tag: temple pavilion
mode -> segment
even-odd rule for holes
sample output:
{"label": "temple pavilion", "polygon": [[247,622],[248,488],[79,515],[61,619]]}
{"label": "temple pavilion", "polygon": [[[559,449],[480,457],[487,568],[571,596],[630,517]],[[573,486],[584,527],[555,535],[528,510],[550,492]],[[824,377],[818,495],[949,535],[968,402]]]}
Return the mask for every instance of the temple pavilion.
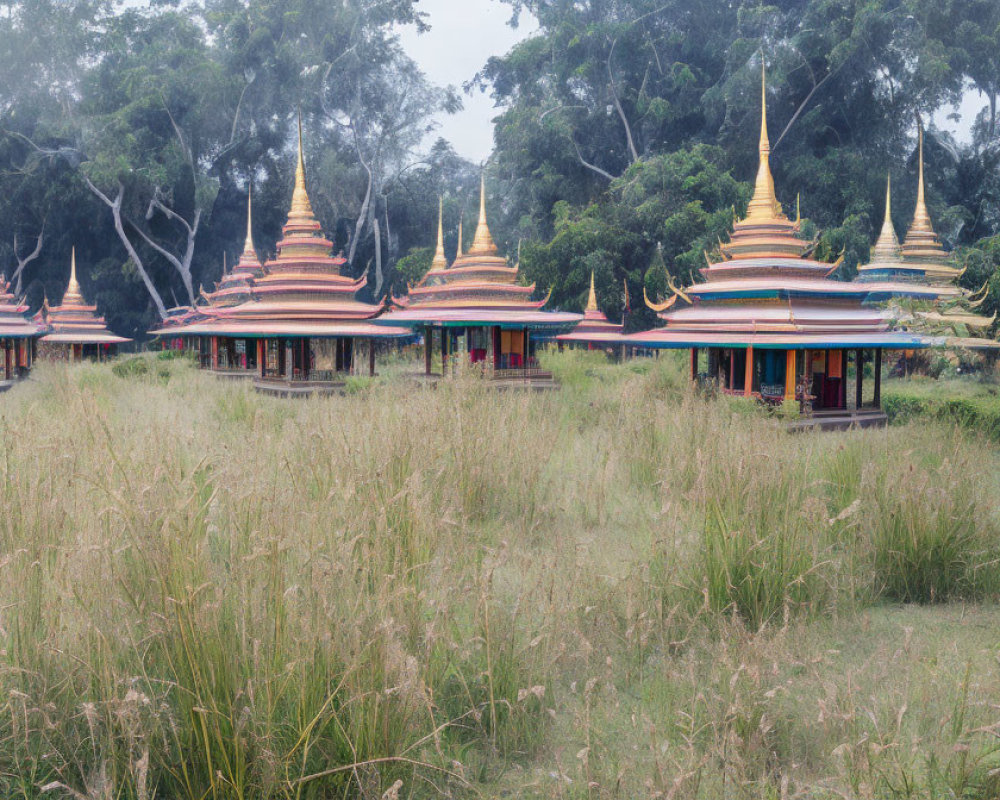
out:
{"label": "temple pavilion", "polygon": [[[858,282],[863,283],[891,280],[907,285],[920,284],[935,293],[931,310],[906,311],[900,316],[919,316],[922,327],[947,331],[981,335],[950,336],[945,339],[948,344],[976,349],[997,349],[1000,343],[981,336],[995,321],[995,317],[986,317],[972,311],[983,300],[974,298],[986,290],[970,295],[956,283],[964,271],[956,266],[952,257],[945,249],[935,231],[925,201],[923,145],[923,127],[918,129],[918,178],[917,199],[913,218],[903,243],[899,242],[891,217],[891,179],[887,180],[885,215],[880,234],[873,248],[870,261],[858,269]],[[892,297],[907,296],[901,292]]]}
{"label": "temple pavilion", "polygon": [[32,365],[36,347],[35,342],[41,331],[38,326],[27,318],[29,307],[15,297],[11,290],[11,285],[4,275],[0,275],[0,392],[8,389],[16,381],[27,376]]}
{"label": "temple pavilion", "polygon": [[200,336],[208,367],[217,372],[252,373],[256,389],[285,396],[337,390],[350,374],[375,374],[375,342],[410,337],[409,328],[375,326],[372,321],[383,309],[383,304],[364,303],[355,297],[366,281],[342,274],[346,259],[331,255],[333,244],[325,237],[313,211],[307,191],[300,122],[295,182],[291,206],[275,258],[260,265],[253,248],[249,208],[247,237],[240,261],[196,310],[199,318],[185,325],[160,329],[163,336]]}
{"label": "temple pavilion", "polygon": [[610,347],[620,347],[621,337],[624,327],[624,323],[616,324],[611,322],[603,311],[599,309],[596,297],[594,277],[593,271],[591,275],[588,300],[582,319],[573,328],[570,332],[558,335],[556,339],[560,346],[567,344],[571,346],[584,346],[588,349],[604,349]]}
{"label": "temple pavilion", "polygon": [[76,275],[75,247],[72,249],[69,283],[59,306],[50,308],[46,302],[42,310],[42,321],[47,332],[39,341],[39,357],[53,360],[78,361],[88,358],[100,361],[116,355],[118,346],[133,340],[115,334],[108,330],[104,317],[97,314],[96,305],[86,305]]}
{"label": "temple pavilion", "polygon": [[822,263],[809,257],[815,244],[799,236],[799,222],[788,220],[777,199],[769,162],[770,153],[766,115],[766,88],[762,77],[762,104],[758,170],[753,195],[744,218],[735,223],[729,242],[720,245],[717,258],[700,270],[704,280],[683,290],[671,285],[674,294],[663,303],[647,302],[666,323],[665,327],[623,337],[627,343],[653,348],[691,349],[691,378],[711,381],[726,393],[754,397],[772,404],[799,403],[798,410],[815,425],[880,424],[886,421],[880,407],[881,362],[883,350],[925,347],[924,338],[907,332],[891,330],[887,312],[869,303],[901,290],[919,298],[934,296],[926,287],[874,282],[868,285],[831,279],[838,264]]}
{"label": "temple pavilion", "polygon": [[408,296],[394,301],[398,308],[376,322],[380,324],[405,326],[424,333],[425,376],[433,375],[433,351],[440,347],[442,375],[460,363],[479,365],[491,379],[511,384],[544,386],[552,382],[551,374],[541,369],[536,356],[536,334],[552,336],[568,330],[581,319],[579,314],[542,310],[549,298],[538,301],[530,300],[536,286],[519,284],[519,265],[510,266],[493,241],[487,221],[484,178],[481,187],[479,221],[469,252],[461,253],[462,241],[452,265],[448,265],[443,248],[443,216],[439,214],[437,245],[431,267],[419,284],[410,288]]}

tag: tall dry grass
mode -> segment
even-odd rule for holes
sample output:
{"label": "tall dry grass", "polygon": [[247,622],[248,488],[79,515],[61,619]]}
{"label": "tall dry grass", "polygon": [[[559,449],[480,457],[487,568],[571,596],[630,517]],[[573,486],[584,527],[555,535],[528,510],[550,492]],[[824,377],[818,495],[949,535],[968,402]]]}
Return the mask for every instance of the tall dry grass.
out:
{"label": "tall dry grass", "polygon": [[[261,798],[495,796],[608,797],[989,796],[995,787],[991,693],[1000,677],[987,632],[1000,618],[989,603],[997,592],[997,453],[947,428],[915,425],[876,432],[792,436],[743,407],[691,396],[673,359],[613,366],[587,353],[551,357],[565,389],[551,394],[495,393],[465,375],[431,390],[391,378],[331,399],[291,402],[264,398],[171,361],[115,375],[107,366],[44,367],[4,399],[0,424],[0,638],[0,794],[6,797]],[[895,600],[939,605],[893,607]]]}

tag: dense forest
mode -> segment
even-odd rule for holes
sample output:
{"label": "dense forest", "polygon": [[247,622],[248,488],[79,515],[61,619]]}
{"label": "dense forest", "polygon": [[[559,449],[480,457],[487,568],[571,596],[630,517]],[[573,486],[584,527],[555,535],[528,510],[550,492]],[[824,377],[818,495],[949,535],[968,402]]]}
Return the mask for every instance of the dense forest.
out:
{"label": "dense forest", "polygon": [[[992,279],[987,314],[998,309],[1000,253],[1000,5],[993,0],[784,0],[770,4],[713,0],[506,0],[514,22],[530,12],[539,30],[473,76],[454,76],[468,91],[490,91],[498,106],[488,178],[494,234],[558,307],[580,308],[593,270],[601,303],[613,318],[624,310],[626,283],[631,300],[630,329],[651,323],[637,298],[662,292],[667,271],[687,282],[748,200],[755,165],[761,57],[766,61],[773,164],[780,199],[822,237],[818,252],[831,260],[844,253],[840,277],[851,278],[881,222],[886,174],[893,175],[895,223],[904,231],[915,197],[917,120],[926,126],[928,200],[939,234],[968,268],[962,280],[973,289]],[[110,0],[0,1],[0,268],[35,308],[64,292],[70,247],[76,244],[83,291],[125,336],[143,332],[172,306],[193,303],[241,250],[247,190],[253,189],[258,253],[271,254],[291,195],[296,114],[303,115],[312,202],[355,276],[367,273],[370,296],[404,292],[430,262],[438,195],[444,195],[448,253],[453,252],[459,214],[472,221],[480,166],[460,158],[443,137],[426,153],[435,114],[461,108],[459,88],[432,86],[398,43],[401,26],[431,24],[417,0],[166,0],[140,5]],[[968,141],[957,141],[933,123],[968,95],[983,103]]]}

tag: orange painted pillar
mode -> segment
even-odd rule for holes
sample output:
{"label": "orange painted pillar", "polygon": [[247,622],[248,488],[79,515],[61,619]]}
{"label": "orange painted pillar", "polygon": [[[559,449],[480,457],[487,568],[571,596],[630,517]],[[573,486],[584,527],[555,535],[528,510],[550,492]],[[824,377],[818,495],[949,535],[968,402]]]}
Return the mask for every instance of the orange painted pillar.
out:
{"label": "orange painted pillar", "polygon": [[744,395],[748,397],[752,396],[753,390],[754,362],[754,353],[752,345],[749,345],[746,350],[745,382]]}
{"label": "orange painted pillar", "polygon": [[795,398],[796,382],[796,350],[788,350],[786,353],[786,365],[785,388],[784,401],[789,402],[794,402]]}

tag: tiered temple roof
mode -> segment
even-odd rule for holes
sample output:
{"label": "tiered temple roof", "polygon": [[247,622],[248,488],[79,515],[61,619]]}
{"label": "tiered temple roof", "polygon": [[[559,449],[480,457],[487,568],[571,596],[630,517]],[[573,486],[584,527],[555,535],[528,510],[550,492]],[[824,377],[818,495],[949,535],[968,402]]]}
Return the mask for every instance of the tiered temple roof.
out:
{"label": "tiered temple roof", "polygon": [[247,226],[246,237],[243,251],[233,269],[223,274],[214,291],[203,294],[210,306],[221,307],[233,306],[250,301],[253,297],[252,289],[255,281],[263,275],[263,269],[254,248],[252,236],[252,193],[248,190]]}
{"label": "tiered temple roof", "polygon": [[[674,293],[665,303],[648,303],[666,323],[666,327],[624,337],[626,342],[655,347],[747,346],[790,349],[822,348],[907,347],[920,346],[920,337],[890,331],[890,321],[884,311],[866,304],[868,300],[902,291],[897,283],[877,282],[863,285],[831,279],[838,265],[818,261],[809,257],[815,243],[800,237],[800,223],[787,218],[777,199],[769,163],[770,153],[766,115],[766,89],[762,72],[762,104],[758,170],[753,195],[744,218],[735,223],[729,242],[720,245],[718,258],[700,270],[704,280],[683,290],[672,286]],[[934,292],[915,285],[904,288],[911,295],[932,297]]]}
{"label": "tiered temple roof", "polygon": [[430,269],[418,285],[410,288],[409,296],[394,300],[399,309],[382,318],[383,323],[414,326],[431,325],[460,327],[492,325],[511,328],[552,329],[566,328],[579,320],[581,315],[542,310],[548,300],[534,301],[530,299],[536,286],[519,284],[519,265],[510,266],[493,241],[487,222],[485,191],[485,179],[482,179],[479,220],[472,245],[467,252],[461,253],[461,237],[455,261],[448,266],[443,249],[443,223],[439,214],[438,246]]}
{"label": "tiered temple roof", "polygon": [[[891,180],[887,182],[885,215],[881,232],[872,250],[871,261],[859,267],[858,282],[867,285],[873,281],[889,279],[900,282],[907,286],[918,284],[934,292],[934,298],[920,297],[936,301],[936,310],[915,312],[926,321],[943,328],[960,327],[980,331],[990,326],[995,320],[975,313],[964,305],[974,306],[971,296],[956,284],[963,271],[955,265],[951,256],[945,250],[934,230],[925,201],[923,154],[923,132],[921,127],[918,131],[918,183],[917,200],[913,219],[904,242],[900,246],[891,217]],[[953,340],[954,344],[997,347],[995,341],[982,339],[971,340]],[[899,292],[905,296],[909,292]]]}
{"label": "tiered temple roof", "polygon": [[82,295],[76,274],[75,248],[73,248],[71,258],[71,270],[68,286],[59,306],[49,308],[47,304],[43,309],[44,324],[49,331],[39,341],[50,344],[123,344],[131,341],[131,339],[119,336],[108,330],[104,317],[98,314],[96,305],[87,305]]}
{"label": "tiered temple roof", "polygon": [[11,285],[4,275],[0,274],[0,339],[11,339],[30,338],[39,336],[42,332],[38,326],[27,317],[29,307],[16,297],[11,290]]}
{"label": "tiered temple roof", "polygon": [[571,332],[558,336],[557,340],[565,342],[609,343],[619,343],[624,325],[610,322],[607,317],[598,307],[595,290],[594,275],[592,271],[588,299],[583,318],[574,328]]}
{"label": "tiered temple roof", "polygon": [[341,273],[347,262],[342,256],[331,256],[333,243],[324,236],[320,223],[315,217],[307,191],[300,121],[295,182],[290,209],[276,257],[260,267],[257,263],[249,228],[243,254],[233,272],[223,278],[209,298],[209,304],[197,307],[202,318],[180,328],[168,327],[166,333],[181,335],[211,335],[258,338],[269,337],[399,337],[411,335],[407,329],[378,327],[368,322],[382,311],[384,305],[361,302],[354,296],[365,284],[365,278],[356,279]]}
{"label": "tiered temple roof", "polygon": [[887,187],[886,214],[880,235],[872,252],[872,259],[868,264],[859,266],[859,281],[891,279],[899,281],[920,283],[939,288],[941,296],[959,294],[955,284],[962,271],[951,262],[951,258],[933,228],[925,200],[923,149],[923,132],[921,127],[918,131],[918,184],[916,205],[912,222],[903,243],[899,244],[891,218],[891,182]]}

